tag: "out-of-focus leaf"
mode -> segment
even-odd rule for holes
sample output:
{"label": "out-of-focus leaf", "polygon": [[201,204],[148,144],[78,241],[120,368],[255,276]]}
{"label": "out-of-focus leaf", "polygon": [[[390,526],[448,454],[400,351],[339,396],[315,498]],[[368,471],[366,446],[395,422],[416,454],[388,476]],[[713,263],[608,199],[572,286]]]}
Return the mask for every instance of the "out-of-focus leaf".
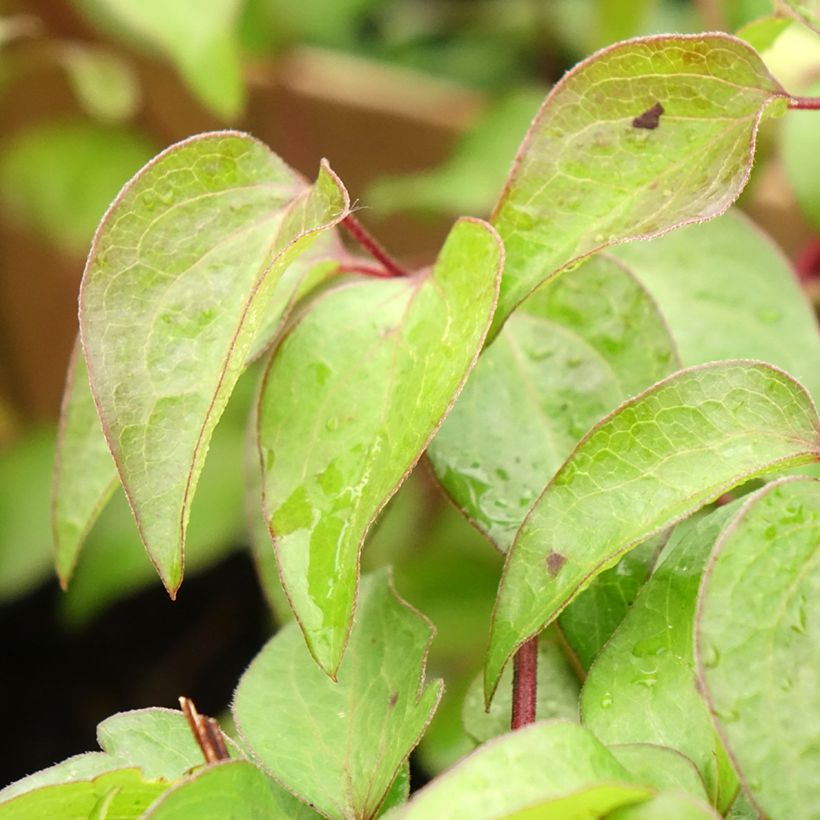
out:
{"label": "out-of-focus leaf", "polygon": [[421,736],[440,697],[442,682],[424,685],[425,658],[433,633],[432,625],[395,595],[384,572],[362,579],[355,626],[335,683],[312,662],[296,623],[285,625],[258,655],[240,681],[232,707],[240,735],[256,760],[282,784],[328,816],[371,817],[382,803],[398,771]]}
{"label": "out-of-focus leaf", "polygon": [[146,548],[167,589],[173,596],[182,581],[184,541],[188,515],[212,432],[244,366],[280,274],[319,231],[335,225],[347,213],[348,197],[340,182],[323,162],[316,184],[308,189],[266,146],[236,131],[200,135],[171,147],[139,172],[109,209],[97,233],[80,290],[80,330],[91,387],[106,436]]}
{"label": "out-of-focus leaf", "polygon": [[592,666],[583,690],[582,713],[584,722],[605,744],[652,743],[678,750],[695,764],[704,779],[709,796],[716,805],[726,809],[737,791],[737,781],[712,725],[706,705],[695,686],[695,662],[692,643],[696,598],[702,572],[711,549],[722,528],[736,509],[738,501],[703,518],[686,521],[677,527],[660,557],[656,569],[611,639]]}
{"label": "out-of-focus leaf", "polygon": [[523,88],[499,99],[465,135],[456,146],[452,154],[442,165],[429,171],[410,175],[380,178],[363,197],[373,207],[384,212],[397,211],[427,211],[452,215],[468,213],[483,216],[491,210],[517,148],[543,97],[543,91]]}
{"label": "out-of-focus leaf", "polygon": [[788,97],[749,45],[727,34],[657,36],[616,44],[581,62],[552,90],[520,150],[513,171],[492,218],[505,244],[508,257],[493,331],[497,331],[512,310],[541,282],[598,249],[631,239],[652,237],[675,227],[720,215],[736,199],[749,176],[758,124],[767,109],[782,114]]}
{"label": "out-of-focus leaf", "polygon": [[[780,366],[804,384],[816,399],[820,399],[820,336],[817,321],[789,263],[780,250],[765,234],[738,211],[732,211],[711,222],[686,227],[649,242],[628,244],[613,249],[613,253],[627,264],[655,297],[667,320],[685,366],[724,359],[755,358]],[[793,114],[802,112],[789,112],[787,128]]]}
{"label": "out-of-focus leaf", "polygon": [[24,594],[50,574],[53,553],[49,544],[48,517],[49,502],[48,491],[50,465],[54,444],[53,430],[42,429],[25,434],[14,443],[0,451],[0,600],[8,600]]}
{"label": "out-of-focus leaf", "polygon": [[[569,720],[577,720],[580,685],[577,676],[568,661],[554,631],[543,633],[539,640],[536,719],[562,718]],[[510,732],[512,701],[512,670],[507,668],[502,677],[498,692],[487,713],[485,709],[481,674],[474,679],[464,700],[462,713],[465,729],[477,742],[483,743],[498,735]]]}
{"label": "out-of-focus leaf", "polygon": [[677,366],[677,354],[663,319],[648,293],[623,266],[599,256],[541,288],[521,305],[494,343],[485,351],[457,403],[428,450],[440,482],[463,513],[503,552],[507,552],[529,508],[584,433],[617,405],[671,373]]}
{"label": "out-of-focus leaf", "polygon": [[106,27],[124,32],[139,43],[156,51],[171,60],[193,93],[216,114],[226,120],[232,120],[239,115],[244,104],[245,92],[241,71],[238,37],[238,30],[241,0],[209,0],[204,4],[195,0],[176,0],[170,3],[159,0],[93,0],[79,4],[85,7],[91,21],[97,23],[101,15]]}
{"label": "out-of-focus leaf", "polygon": [[[783,125],[783,158],[787,174],[803,213],[812,223],[816,229],[820,230],[820,151],[817,146],[820,141],[817,111],[790,111]],[[807,94],[820,95],[820,81],[807,88]]]}
{"label": "out-of-focus leaf", "polygon": [[707,796],[704,782],[695,765],[691,760],[672,748],[648,743],[633,743],[609,746],[610,751],[635,778],[637,782],[648,784],[660,790],[671,789],[682,790],[704,801]]}
{"label": "out-of-focus leaf", "polygon": [[138,133],[84,123],[58,123],[34,127],[17,135],[4,150],[0,163],[0,197],[5,208],[64,251],[76,255],[85,253],[106,207],[126,180],[155,153],[147,141]]}
{"label": "out-of-focus leaf", "polygon": [[129,65],[117,54],[107,49],[77,44],[71,44],[61,48],[59,55],[67,71],[75,93],[87,112],[95,118],[108,122],[115,122],[127,119],[134,114],[139,103],[140,91],[135,77]]}
{"label": "out-of-focus leaf", "polygon": [[[502,817],[573,817],[573,809],[581,816],[600,816],[622,804],[646,799],[652,795],[652,790],[633,785],[635,781],[606,748],[579,725],[559,721],[549,721],[534,724],[485,744],[451,769],[414,794],[408,805],[395,816],[402,818],[446,818],[453,820],[477,820]],[[589,811],[594,806],[599,814]]]}
{"label": "out-of-focus leaf", "polygon": [[324,294],[286,335],[274,353],[259,397],[258,426],[265,506],[283,583],[312,655],[331,676],[341,660],[354,611],[360,549],[369,525],[418,459],[461,388],[484,341],[496,299],[503,252],[496,234],[486,223],[465,218],[455,225],[434,267],[411,276],[386,279],[361,278]]}
{"label": "out-of-focus leaf", "polygon": [[744,25],[736,32],[736,36],[746,41],[758,52],[762,52],[773,46],[781,34],[792,24],[791,20],[783,16],[769,15],[754,20]]}
{"label": "out-of-focus leaf", "polygon": [[776,0],[776,4],[795,19],[815,32],[820,34],[820,0]]}
{"label": "out-of-focus leaf", "polygon": [[625,552],[750,478],[774,468],[800,465],[820,459],[820,435],[816,411],[805,389],[781,371],[763,363],[731,362],[694,367],[676,374],[622,405],[584,438],[533,507],[508,554],[495,608],[485,675],[485,695],[489,702],[502,670],[515,650],[559,615],[568,603],[598,574],[613,565]]}
{"label": "out-of-focus leaf", "polygon": [[696,626],[696,650],[699,680],[713,715],[746,790],[765,816],[800,819],[815,817],[820,800],[820,784],[816,776],[820,759],[820,688],[817,683],[820,666],[820,563],[820,482],[809,479],[783,479],[751,495],[715,545],[701,585]]}
{"label": "out-of-focus leaf", "polygon": [[292,820],[310,820],[321,816],[291,795],[256,767],[245,761],[231,761],[215,764],[196,772],[170,788],[155,801],[141,817],[159,820],[223,820],[227,818],[252,818],[260,820],[264,818],[288,818]]}
{"label": "out-of-focus leaf", "polygon": [[166,790],[169,784],[161,780],[146,780],[137,769],[122,769],[102,774],[93,779],[45,786],[20,795],[0,805],[0,819],[5,820],[32,820],[38,818],[93,818],[95,810],[105,807],[97,816],[119,820],[137,820],[159,794]]}

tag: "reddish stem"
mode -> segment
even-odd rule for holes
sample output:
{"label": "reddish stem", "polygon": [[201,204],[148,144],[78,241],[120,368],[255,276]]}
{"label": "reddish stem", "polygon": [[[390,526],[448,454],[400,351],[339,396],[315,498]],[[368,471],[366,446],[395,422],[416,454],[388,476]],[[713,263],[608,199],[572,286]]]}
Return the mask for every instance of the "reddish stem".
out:
{"label": "reddish stem", "polygon": [[[394,277],[408,276],[408,274],[387,252],[382,246],[353,215],[349,214],[341,223],[355,240],[375,259],[382,265],[389,276]],[[368,272],[372,275],[372,269],[363,268],[360,272]]]}
{"label": "reddish stem", "polygon": [[820,110],[820,98],[816,97],[791,97],[788,108],[794,110]]}
{"label": "reddish stem", "polygon": [[515,730],[535,722],[536,715],[538,643],[538,635],[521,645],[514,658],[512,711],[511,722],[511,729]]}

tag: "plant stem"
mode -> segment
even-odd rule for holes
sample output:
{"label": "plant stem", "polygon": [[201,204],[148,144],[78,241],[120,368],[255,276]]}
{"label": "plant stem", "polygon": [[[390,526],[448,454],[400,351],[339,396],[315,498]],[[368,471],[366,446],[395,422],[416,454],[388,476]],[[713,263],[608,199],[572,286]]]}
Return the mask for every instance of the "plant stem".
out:
{"label": "plant stem", "polygon": [[395,277],[407,276],[408,272],[403,269],[386,251],[383,247],[351,213],[341,223],[355,240],[375,259],[383,266],[388,276]]}
{"label": "plant stem", "polygon": [[196,741],[200,748],[207,763],[212,763],[229,759],[229,754],[226,748],[220,728],[216,720],[200,714],[196,708],[192,700],[183,696],[179,698],[180,705]]}
{"label": "plant stem", "polygon": [[538,643],[538,636],[536,635],[521,646],[514,657],[512,710],[511,723],[511,729],[515,730],[534,722],[536,717],[537,677]]}
{"label": "plant stem", "polygon": [[820,110],[820,97],[791,97],[788,108],[792,110]]}

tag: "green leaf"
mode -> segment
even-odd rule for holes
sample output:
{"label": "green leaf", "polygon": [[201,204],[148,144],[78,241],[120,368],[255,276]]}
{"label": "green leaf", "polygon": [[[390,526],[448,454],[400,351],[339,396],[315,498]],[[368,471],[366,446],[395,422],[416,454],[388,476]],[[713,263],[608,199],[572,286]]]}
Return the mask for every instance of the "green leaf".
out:
{"label": "green leaf", "polygon": [[537,723],[487,743],[414,795],[404,811],[397,815],[402,818],[447,818],[451,820],[478,820],[519,815],[514,812],[534,807],[534,817],[557,818],[573,817],[572,810],[578,810],[580,817],[601,816],[589,813],[590,797],[595,798],[599,811],[608,811],[625,802],[633,802],[651,797],[651,790],[633,785],[634,780],[609,751],[588,732],[578,725],[559,721]]}
{"label": "green leaf", "polygon": [[705,803],[690,796],[679,792],[670,791],[658,795],[650,800],[639,804],[622,807],[606,815],[607,820],[718,820],[721,816]]}
{"label": "green leaf", "polygon": [[428,450],[439,481],[463,513],[503,552],[507,552],[529,508],[580,438],[596,422],[629,397],[676,370],[677,356],[666,326],[650,296],[620,264],[598,257],[536,291],[511,318],[495,342],[484,352],[457,403]]}
{"label": "green leaf", "polygon": [[[176,780],[195,767],[204,765],[205,761],[203,754],[193,735],[185,717],[181,711],[161,708],[146,708],[115,714],[97,725],[97,737],[100,747],[122,766],[134,766],[139,768],[147,778],[161,778],[165,780]],[[233,756],[241,756],[231,740],[222,736]]]}
{"label": "green leaf", "polygon": [[746,789],[764,814],[771,817],[813,818],[820,801],[820,784],[816,776],[820,759],[820,689],[817,685],[817,671],[820,666],[820,611],[816,602],[820,601],[820,483],[809,479],[785,479],[768,485],[750,497],[715,545],[701,586],[695,635],[699,678],[717,725]]}
{"label": "green leaf", "polygon": [[48,479],[54,444],[53,429],[31,430],[12,444],[0,450],[0,600],[5,601],[20,597],[51,574],[52,552],[48,527]]}
{"label": "green leaf", "polygon": [[57,438],[52,492],[51,519],[57,573],[64,590],[72,576],[79,552],[88,533],[117,486],[117,472],[105,437],[102,432],[95,403],[89,386],[87,370],[78,339],[70,358]]}
{"label": "green leaf", "polygon": [[[614,249],[615,255],[629,266],[654,296],[667,319],[685,366],[732,358],[755,358],[780,366],[803,383],[816,398],[820,399],[820,334],[815,316],[788,261],[775,243],[739,211],[731,211],[712,222],[689,226],[646,243],[634,243]],[[790,112],[787,127],[794,112]]]}
{"label": "green leaf", "polygon": [[649,743],[614,744],[608,748],[616,758],[634,777],[637,782],[649,784],[660,791],[667,789],[682,790],[700,799],[707,799],[705,784],[694,763],[678,751],[668,747]]}
{"label": "green leaf", "polygon": [[232,708],[241,737],[256,759],[279,782],[327,816],[371,817],[379,808],[396,775],[427,725],[443,690],[440,681],[426,687],[424,680],[425,659],[434,630],[432,625],[395,595],[384,572],[362,579],[356,622],[345,657],[338,671],[338,682],[333,682],[312,661],[295,622],[283,627],[258,655],[240,681]]}
{"label": "green leaf", "polygon": [[776,0],[776,4],[795,19],[820,35],[820,0]]}
{"label": "green leaf", "polygon": [[622,557],[616,565],[602,573],[569,604],[559,617],[560,628],[583,670],[587,670],[624,618],[651,572],[659,551],[667,540],[665,532],[637,546]]}
{"label": "green leaf", "polygon": [[0,163],[0,195],[4,209],[37,231],[63,251],[75,255],[85,254],[101,216],[122,185],[154,152],[141,134],[85,123],[62,123],[38,126],[21,132],[4,149]]}
{"label": "green leaf", "polygon": [[485,678],[485,696],[490,699],[509,656],[524,642],[557,617],[567,604],[599,573],[614,564],[625,552],[751,477],[777,466],[791,466],[820,459],[820,436],[816,411],[804,389],[781,371],[763,363],[729,362],[690,368],[676,374],[629,401],[591,430],[553,479],[532,509],[507,557],[495,608]]}
{"label": "green leaf", "polygon": [[580,259],[608,245],[637,238],[647,238],[688,223],[718,216],[736,199],[749,176],[758,124],[769,104],[780,99],[784,110],[786,94],[751,47],[728,34],[654,36],[616,44],[581,62],[554,87],[523,144],[492,220],[507,247],[507,263],[493,331],[497,331],[510,312],[541,282]]}
{"label": "green leaf", "polygon": [[495,305],[502,252],[496,233],[485,223],[464,218],[455,225],[434,268],[406,277],[386,279],[360,278],[319,298],[277,347],[263,385],[257,414],[265,507],[283,582],[312,655],[332,676],[343,654],[355,604],[360,549],[369,526],[422,453],[458,393],[481,348]]}
{"label": "green leaf", "polygon": [[[820,154],[817,150],[818,136],[817,111],[798,111],[790,111],[783,125],[782,138],[782,154],[787,175],[802,212],[817,230],[820,230]],[[820,95],[820,82],[816,82],[807,89],[807,94]]]}
{"label": "green leaf", "polygon": [[171,60],[193,93],[216,114],[226,120],[234,119],[239,115],[244,104],[245,91],[241,72],[238,33],[240,0],[211,0],[204,5],[196,0],[174,0],[173,4],[158,0],[140,0],[139,4],[128,0],[96,0],[91,5],[94,19],[100,14],[107,16],[110,22],[147,47],[159,52]]}
{"label": "green leaf", "polygon": [[170,788],[153,803],[143,817],[158,820],[222,820],[229,818],[288,818],[292,820],[310,820],[321,816],[287,792],[257,768],[245,761],[229,761],[208,766]]}
{"label": "green leaf", "polygon": [[654,574],[641,591],[622,623],[591,668],[583,690],[581,708],[584,722],[605,744],[652,743],[676,749],[694,762],[704,779],[710,799],[721,808],[726,808],[737,793],[737,781],[712,725],[705,702],[696,690],[692,632],[697,594],[702,572],[711,549],[722,528],[736,508],[736,502],[705,517],[686,521],[677,527],[660,557]]}
{"label": "green leaf", "polygon": [[773,46],[781,34],[792,25],[792,21],[785,17],[773,15],[756,19],[744,25],[736,32],[736,36],[746,41],[758,52],[762,52]]}
{"label": "green leaf", "polygon": [[107,49],[71,43],[60,47],[59,56],[67,71],[73,90],[88,113],[95,118],[108,122],[115,122],[129,118],[134,114],[139,103],[140,91],[135,77],[129,65],[117,54]]}
{"label": "green leaf", "polygon": [[214,427],[241,372],[263,317],[263,312],[282,271],[319,231],[336,224],[347,213],[348,198],[339,181],[324,163],[314,188],[306,190],[292,172],[260,142],[233,131],[199,136],[173,146],[145,167],[122,192],[100,224],[80,291],[80,327],[91,386],[105,433],[147,550],[172,596],[181,583],[184,539],[192,499]]}
{"label": "green leaf", "polygon": [[[558,718],[577,721],[580,685],[577,676],[568,661],[555,632],[543,633],[539,640],[536,715],[539,720]],[[504,671],[497,695],[490,706],[489,712],[485,712],[482,681],[480,674],[473,680],[464,699],[462,713],[465,729],[477,742],[482,743],[510,731],[512,703],[512,672],[509,668]]]}
{"label": "green leaf", "polygon": [[11,783],[0,791],[0,805],[20,795],[47,787],[84,780],[88,780],[110,771],[122,768],[123,763],[102,752],[90,752],[76,755],[33,774]]}
{"label": "green leaf", "polygon": [[411,776],[410,774],[409,759],[400,768],[385,798],[377,816],[381,816],[388,812],[392,809],[406,803],[409,797]]}
{"label": "green leaf", "polygon": [[89,818],[98,806],[105,805],[108,811],[101,816],[119,820],[136,820],[160,793],[168,789],[168,783],[160,780],[146,780],[137,769],[122,769],[102,774],[93,779],[45,786],[18,796],[0,805],[0,818],[6,820],[30,820],[37,818]]}

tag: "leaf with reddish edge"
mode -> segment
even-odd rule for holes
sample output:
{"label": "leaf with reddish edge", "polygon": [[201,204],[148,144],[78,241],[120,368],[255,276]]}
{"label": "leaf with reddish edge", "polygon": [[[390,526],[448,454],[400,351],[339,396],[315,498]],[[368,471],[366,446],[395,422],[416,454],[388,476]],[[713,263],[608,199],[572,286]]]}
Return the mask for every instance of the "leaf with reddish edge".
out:
{"label": "leaf with reddish edge", "polygon": [[182,581],[184,541],[190,506],[212,432],[243,367],[281,273],[318,233],[337,224],[350,209],[346,190],[324,162],[314,186],[306,190],[301,180],[263,144],[246,135],[229,131],[200,135],[171,147],[146,166],[120,193],[98,229],[83,279],[80,295],[80,330],[91,386],[105,434],[145,546],[172,597]]}
{"label": "leaf with reddish edge", "polygon": [[745,186],[751,168],[758,125],[770,104],[781,101],[777,114],[785,110],[788,96],[748,44],[730,35],[714,34],[653,36],[621,42],[598,52],[572,69],[550,92],[519,151],[510,177],[491,219],[506,245],[507,261],[492,338],[514,308],[541,282],[595,251],[620,242],[656,236],[685,224],[709,219],[725,211]]}
{"label": "leaf with reddish edge", "polygon": [[57,573],[62,587],[66,589],[74,570],[79,552],[88,533],[117,486],[117,472],[100,425],[95,404],[89,387],[87,370],[78,339],[71,354],[58,431],[52,489],[51,520]]}
{"label": "leaf with reddish edge", "polygon": [[682,370],[622,405],[585,436],[533,506],[507,556],[492,621],[489,652],[485,672],[485,699],[491,698],[506,663],[519,646],[551,622],[601,572],[614,564],[623,554],[652,535],[676,523],[745,480],[775,468],[793,466],[820,459],[820,425],[814,405],[804,388],[781,370],[760,362],[721,362]]}
{"label": "leaf with reddish edge", "polygon": [[433,268],[409,276],[379,279],[361,277],[323,294],[288,332],[274,352],[259,396],[258,435],[266,520],[273,537],[281,578],[310,650],[319,665],[333,677],[342,657],[355,607],[361,547],[370,525],[413,467],[451,407],[479,355],[495,306],[504,251],[495,232],[486,222],[465,218],[455,224]]}
{"label": "leaf with reddish edge", "polygon": [[257,763],[279,783],[327,817],[373,817],[386,799],[401,798],[402,786],[394,783],[412,749],[418,744],[444,691],[442,681],[425,681],[427,653],[435,633],[434,625],[397,595],[386,570],[362,578],[359,606],[348,646],[335,683],[317,667],[306,648],[296,623],[283,626],[258,654],[240,680],[234,696],[233,712],[242,741]]}
{"label": "leaf with reddish edge", "polygon": [[818,686],[820,613],[820,481],[801,477],[776,480],[749,497],[715,543],[700,586],[695,626],[695,652],[700,687],[748,797],[764,816],[774,818],[814,818],[820,801],[820,785],[817,774],[820,751],[820,690]]}

